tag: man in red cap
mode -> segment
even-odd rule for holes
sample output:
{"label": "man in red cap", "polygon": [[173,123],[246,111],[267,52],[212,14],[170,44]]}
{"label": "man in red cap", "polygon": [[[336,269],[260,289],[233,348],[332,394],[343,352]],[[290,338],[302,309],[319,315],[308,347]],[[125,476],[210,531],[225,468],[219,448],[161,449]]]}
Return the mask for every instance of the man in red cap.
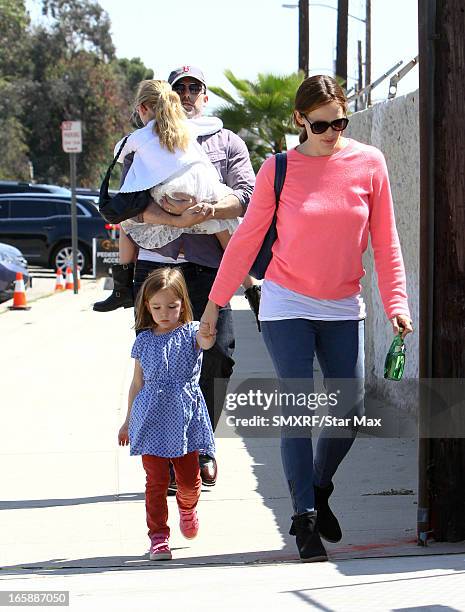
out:
{"label": "man in red cap", "polygon": [[[193,66],[183,66],[172,71],[167,79],[179,96],[188,119],[202,127],[198,140],[218,173],[221,181],[234,191],[215,205],[215,219],[230,219],[244,215],[254,186],[255,178],[246,145],[236,134],[222,127],[222,123],[217,117],[203,117],[203,111],[208,101],[205,78],[201,70]],[[182,234],[178,239],[159,249],[153,251],[139,250],[134,277],[134,295],[136,295],[147,275],[158,267],[179,266],[185,277],[196,320],[200,320],[223,253],[218,241],[214,235],[200,234]],[[224,401],[227,386],[234,363],[232,356],[235,342],[231,309],[228,305],[220,310],[217,328],[217,338],[214,347],[204,353],[200,385],[205,398],[212,426],[216,427]],[[153,202],[144,213],[144,222],[171,225],[176,214],[176,227],[190,227],[207,219],[203,212],[193,213],[191,201],[172,200],[165,197],[163,208]],[[216,483],[217,467],[215,458],[208,455],[200,455],[201,478],[204,485],[212,486]],[[256,286],[247,290],[246,296],[252,309],[257,315],[260,289]]]}

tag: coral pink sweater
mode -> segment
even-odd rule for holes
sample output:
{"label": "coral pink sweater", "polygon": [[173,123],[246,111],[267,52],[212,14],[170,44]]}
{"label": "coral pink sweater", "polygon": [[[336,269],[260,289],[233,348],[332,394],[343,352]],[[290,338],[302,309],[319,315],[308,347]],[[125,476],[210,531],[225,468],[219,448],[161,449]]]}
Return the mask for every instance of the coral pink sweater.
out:
{"label": "coral pink sweater", "polygon": [[[305,295],[321,299],[340,299],[361,292],[360,280],[365,273],[362,263],[362,255],[367,247],[369,234],[373,248],[379,288],[385,311],[389,319],[398,313],[410,316],[407,300],[405,272],[396,226],[385,158],[377,148],[350,139],[344,148],[329,156],[309,157],[295,150],[288,151],[287,172],[277,215],[277,239],[273,247],[273,257],[264,277],[284,287]],[[275,205],[274,187],[275,159],[269,158],[263,165],[258,173],[254,192],[243,221],[231,238],[210,294],[210,299],[221,306],[227,303],[248,272],[258,252],[273,216]]]}

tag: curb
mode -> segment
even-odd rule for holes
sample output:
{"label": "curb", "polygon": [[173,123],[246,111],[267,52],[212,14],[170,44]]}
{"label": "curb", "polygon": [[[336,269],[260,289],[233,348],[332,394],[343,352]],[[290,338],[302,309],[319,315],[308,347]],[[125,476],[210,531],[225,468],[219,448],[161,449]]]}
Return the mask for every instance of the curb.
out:
{"label": "curb", "polygon": [[[33,297],[27,300],[27,304],[30,305],[41,300],[66,293],[66,291],[61,291],[57,292],[48,290],[37,294]],[[99,278],[100,279],[81,279],[81,288],[79,291],[78,295],[84,292],[90,288],[100,283],[101,283],[103,290],[103,279]],[[8,307],[13,304],[13,298],[5,301],[0,304],[0,316],[6,312],[10,312]],[[70,290],[67,290],[71,293],[74,293]]]}

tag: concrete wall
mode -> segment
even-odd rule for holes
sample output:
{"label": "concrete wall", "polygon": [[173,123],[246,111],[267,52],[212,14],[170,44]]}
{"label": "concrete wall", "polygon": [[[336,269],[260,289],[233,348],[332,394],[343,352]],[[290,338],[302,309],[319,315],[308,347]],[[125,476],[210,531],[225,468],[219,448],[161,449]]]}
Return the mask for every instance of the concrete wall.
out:
{"label": "concrete wall", "polygon": [[[414,326],[418,331],[419,293],[419,146],[418,91],[407,95],[380,103],[368,109],[351,115],[346,135],[360,141],[377,146],[385,155],[389,172],[397,224],[406,270],[409,301]],[[416,402],[413,389],[406,393],[405,385],[383,380],[383,368],[385,356],[392,339],[392,329],[385,315],[377,287],[371,246],[363,258],[366,274],[363,283],[368,315],[366,323],[366,379],[368,391],[390,400],[395,404],[409,411],[414,409]],[[408,337],[405,378],[418,378],[418,332]]]}

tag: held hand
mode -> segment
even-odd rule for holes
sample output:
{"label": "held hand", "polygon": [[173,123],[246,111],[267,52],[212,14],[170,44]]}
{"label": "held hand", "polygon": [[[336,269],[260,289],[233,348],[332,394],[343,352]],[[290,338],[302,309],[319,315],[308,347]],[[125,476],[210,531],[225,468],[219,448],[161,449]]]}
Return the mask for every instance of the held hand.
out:
{"label": "held hand", "polygon": [[197,224],[201,223],[211,217],[211,213],[208,211],[206,211],[203,204],[196,204],[185,210],[179,217],[173,217],[174,225],[179,228],[189,228]]}
{"label": "held hand", "polygon": [[200,337],[207,339],[209,339],[213,337],[216,338],[216,330],[214,334],[210,332],[210,326],[208,322],[206,321],[201,321],[200,324],[198,333]]}
{"label": "held hand", "polygon": [[189,208],[185,213],[194,214],[201,213],[203,216],[203,221],[204,221],[214,216],[215,212],[214,204],[206,203],[197,203]]}
{"label": "held hand", "polygon": [[203,202],[199,203],[199,206],[203,206],[202,211],[205,215],[205,218],[211,218],[215,216],[215,206],[211,203],[206,202]]}
{"label": "held hand", "polygon": [[118,434],[118,444],[121,446],[125,446],[129,445],[128,425],[125,421],[121,427]]}
{"label": "held hand", "polygon": [[206,306],[200,322],[200,327],[199,332],[201,332],[201,335],[206,335],[210,337],[216,335],[216,326],[218,318],[219,312],[219,306],[210,300],[209,299]]}
{"label": "held hand", "polygon": [[406,335],[413,332],[412,321],[405,315],[396,315],[391,319],[394,335],[398,335],[401,330],[402,334],[402,339],[406,338]]}

